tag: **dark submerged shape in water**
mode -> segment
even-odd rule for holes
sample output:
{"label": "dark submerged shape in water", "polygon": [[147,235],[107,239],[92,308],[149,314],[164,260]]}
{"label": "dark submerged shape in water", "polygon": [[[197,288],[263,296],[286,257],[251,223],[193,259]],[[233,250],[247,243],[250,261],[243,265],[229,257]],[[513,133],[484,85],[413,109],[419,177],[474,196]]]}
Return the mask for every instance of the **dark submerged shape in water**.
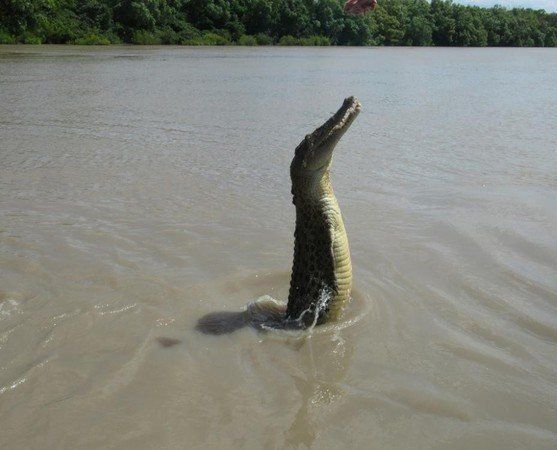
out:
{"label": "dark submerged shape in water", "polygon": [[269,300],[252,302],[243,312],[217,312],[208,314],[199,320],[196,329],[207,334],[227,334],[248,325],[258,329],[274,328],[287,329],[300,329],[339,318],[343,307],[349,299],[352,282],[352,271],[347,236],[339,207],[330,182],[330,170],[333,152],[336,145],[359,113],[361,106],[356,98],[350,96],[332,117],[312,133],[307,135],[297,148],[290,167],[293,201],[296,208],[296,221],[293,265],[287,307]]}

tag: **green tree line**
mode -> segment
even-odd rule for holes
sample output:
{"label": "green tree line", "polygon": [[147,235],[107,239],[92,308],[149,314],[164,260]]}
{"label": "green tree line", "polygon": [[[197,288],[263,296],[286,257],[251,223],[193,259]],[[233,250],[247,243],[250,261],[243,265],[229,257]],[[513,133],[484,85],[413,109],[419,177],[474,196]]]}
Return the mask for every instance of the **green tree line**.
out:
{"label": "green tree line", "polygon": [[344,0],[0,0],[0,43],[58,43],[91,44],[127,43],[142,44],[223,45],[380,45],[453,46],[557,46],[557,14],[533,9],[508,9],[498,6],[491,8],[464,6],[447,0],[381,0],[374,11],[360,16],[347,15],[342,9]]}

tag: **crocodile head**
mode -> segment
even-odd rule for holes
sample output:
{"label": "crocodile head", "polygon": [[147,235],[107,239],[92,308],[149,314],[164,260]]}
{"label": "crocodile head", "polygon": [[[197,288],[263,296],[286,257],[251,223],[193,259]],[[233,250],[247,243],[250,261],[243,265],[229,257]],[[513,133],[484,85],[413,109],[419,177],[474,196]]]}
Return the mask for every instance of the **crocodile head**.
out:
{"label": "crocodile head", "polygon": [[360,102],[353,96],[344,100],[343,104],[337,112],[326,122],[312,133],[305,136],[304,140],[299,144],[295,151],[295,156],[291,165],[291,176],[293,180],[297,179],[320,178],[323,173],[327,172],[331,164],[333,151],[336,145],[355,119],[360,111],[361,107]]}

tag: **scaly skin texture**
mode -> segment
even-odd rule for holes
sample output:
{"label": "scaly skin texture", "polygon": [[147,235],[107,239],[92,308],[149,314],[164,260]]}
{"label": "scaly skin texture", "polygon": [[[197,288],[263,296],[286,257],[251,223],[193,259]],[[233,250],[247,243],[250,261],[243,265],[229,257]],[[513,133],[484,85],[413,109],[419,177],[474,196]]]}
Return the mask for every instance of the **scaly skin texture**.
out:
{"label": "scaly skin texture", "polygon": [[303,327],[336,319],[341,315],[343,307],[349,299],[352,283],[352,272],[348,241],[340,209],[334,194],[330,180],[330,169],[334,148],[360,111],[361,106],[357,99],[350,97],[345,100],[341,108],[327,122],[305,138],[296,149],[295,155],[291,165],[291,173],[293,202],[296,208],[296,219],[294,257],[286,316],[288,320],[298,320]]}

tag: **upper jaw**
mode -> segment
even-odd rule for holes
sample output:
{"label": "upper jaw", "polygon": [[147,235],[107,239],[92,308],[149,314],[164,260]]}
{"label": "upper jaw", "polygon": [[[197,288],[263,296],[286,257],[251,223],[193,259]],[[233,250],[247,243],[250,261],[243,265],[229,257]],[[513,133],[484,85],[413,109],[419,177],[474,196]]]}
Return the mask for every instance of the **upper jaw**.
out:
{"label": "upper jaw", "polygon": [[353,96],[352,96],[345,99],[342,105],[336,113],[321,126],[305,138],[315,147],[321,146],[333,140],[335,145],[349,127],[361,110],[361,103]]}
{"label": "upper jaw", "polygon": [[353,96],[352,96],[345,99],[342,106],[338,110],[323,126],[316,130],[317,133],[322,127],[326,131],[324,132],[321,141],[319,145],[323,145],[329,141],[334,141],[335,145],[341,137],[345,133],[359,113],[361,109],[361,103]]}
{"label": "upper jaw", "polygon": [[338,111],[321,126],[312,133],[306,136],[304,140],[297,149],[297,156],[302,157],[302,164],[305,169],[319,169],[327,165],[334,149],[340,139],[348,129],[359,113],[361,109],[361,103],[354,97],[352,96],[345,99]]}

